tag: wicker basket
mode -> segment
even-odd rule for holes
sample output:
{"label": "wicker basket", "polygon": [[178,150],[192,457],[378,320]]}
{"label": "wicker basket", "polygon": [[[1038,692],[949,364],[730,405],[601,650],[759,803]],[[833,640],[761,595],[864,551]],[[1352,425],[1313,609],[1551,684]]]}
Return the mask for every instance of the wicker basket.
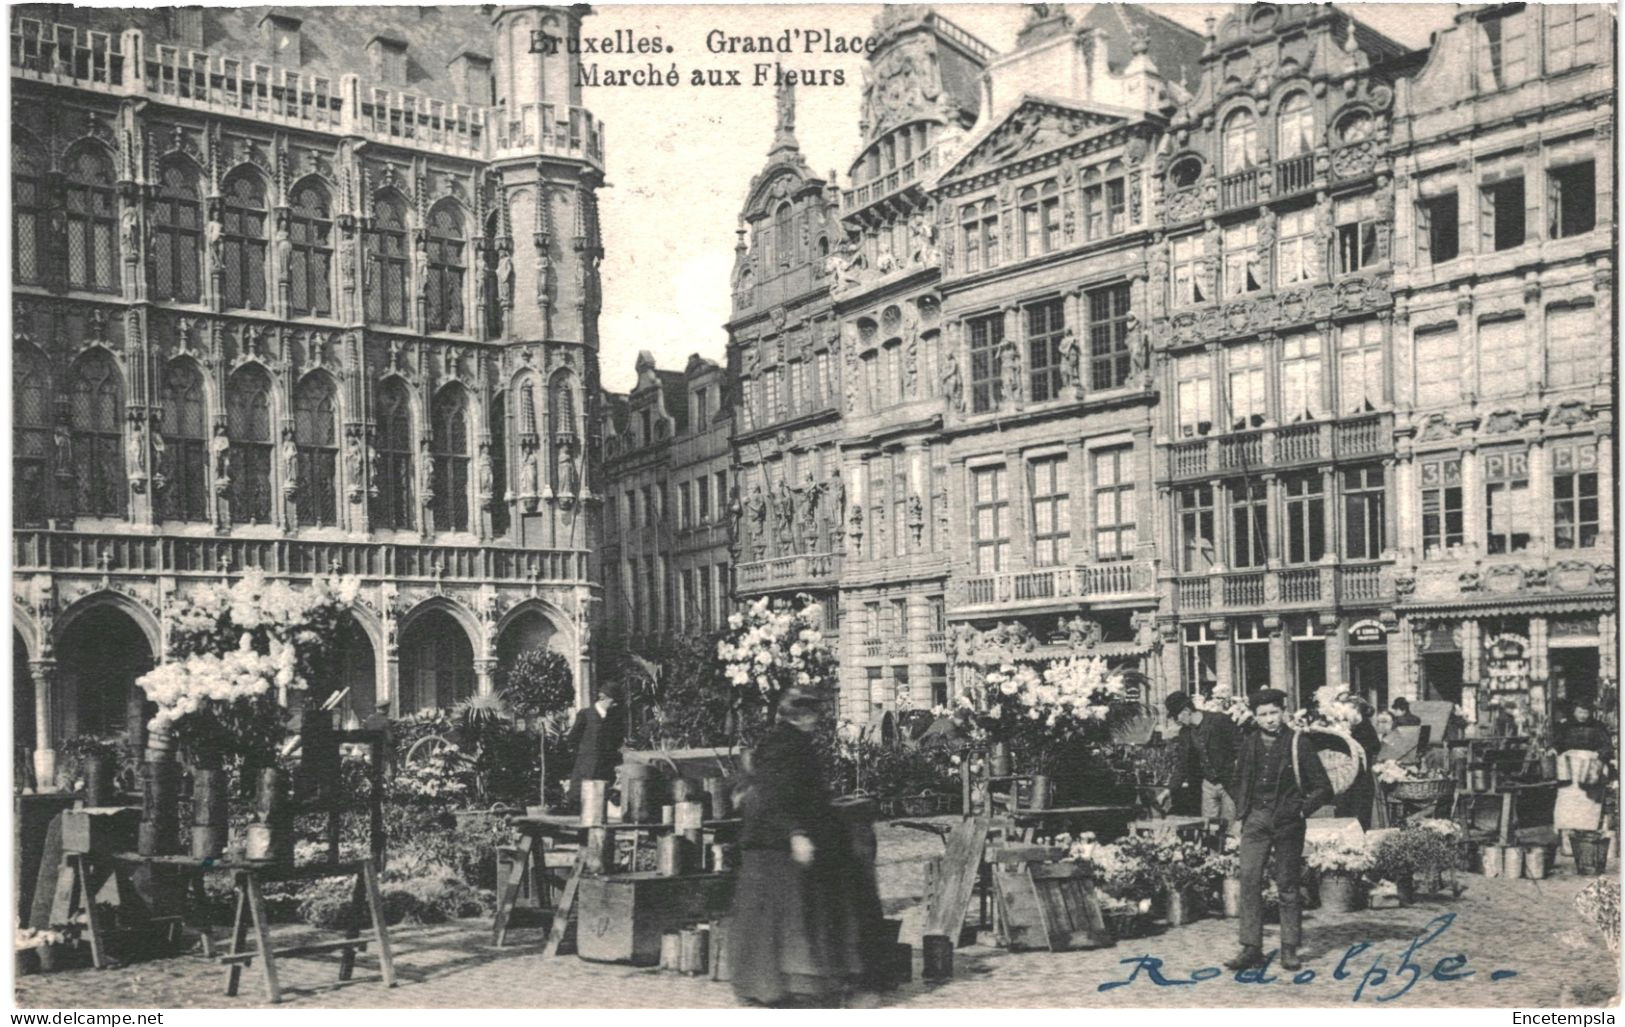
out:
{"label": "wicker basket", "polygon": [[[1338,730],[1316,726],[1305,729],[1307,733],[1330,736],[1343,744],[1347,751],[1343,752],[1327,749],[1320,750],[1316,753],[1326,771],[1335,795],[1342,795],[1352,785],[1364,768],[1365,751],[1348,733]],[[1297,750],[1294,745],[1293,754],[1295,761]]]}
{"label": "wicker basket", "polygon": [[1410,802],[1434,802],[1449,795],[1455,786],[1450,778],[1400,781],[1393,784],[1390,788],[1391,797],[1398,800]]}

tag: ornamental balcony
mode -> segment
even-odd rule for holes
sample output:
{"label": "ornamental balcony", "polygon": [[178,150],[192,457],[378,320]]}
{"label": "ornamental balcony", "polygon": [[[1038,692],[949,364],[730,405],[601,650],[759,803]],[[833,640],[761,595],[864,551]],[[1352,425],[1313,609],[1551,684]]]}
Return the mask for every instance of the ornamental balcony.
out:
{"label": "ornamental balcony", "polygon": [[1388,562],[1346,563],[1260,570],[1222,571],[1178,577],[1174,588],[1180,615],[1245,611],[1262,612],[1276,608],[1372,605],[1391,605],[1395,598],[1394,575]]}
{"label": "ornamental balcony", "polygon": [[939,166],[937,147],[933,145],[907,161],[863,184],[842,192],[842,216],[850,216],[893,196],[924,180]]}
{"label": "ornamental balcony", "polygon": [[1155,572],[1153,561],[1136,560],[1058,567],[966,577],[951,583],[948,601],[949,612],[954,616],[971,617],[1007,613],[1038,612],[1050,609],[1071,608],[1085,603],[1143,598],[1149,601],[1155,596]]}
{"label": "ornamental balcony", "polygon": [[843,556],[835,553],[805,553],[741,563],[736,566],[736,588],[740,596],[805,587],[832,588],[842,572]]}
{"label": "ornamental balcony", "polygon": [[1275,473],[1295,467],[1358,461],[1393,453],[1393,413],[1383,412],[1325,421],[1307,422],[1179,441],[1168,444],[1159,480],[1174,481],[1244,473]]}

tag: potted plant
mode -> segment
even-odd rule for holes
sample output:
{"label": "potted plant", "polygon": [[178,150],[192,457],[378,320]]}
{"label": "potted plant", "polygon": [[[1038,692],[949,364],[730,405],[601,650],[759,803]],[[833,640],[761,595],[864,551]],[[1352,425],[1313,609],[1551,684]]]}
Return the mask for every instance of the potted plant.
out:
{"label": "potted plant", "polygon": [[1394,885],[1400,906],[1414,903],[1416,892],[1416,874],[1437,858],[1434,854],[1437,835],[1422,828],[1405,828],[1386,835],[1374,846],[1370,876],[1377,880],[1390,882]]}
{"label": "potted plant", "polygon": [[537,648],[521,651],[509,673],[502,697],[515,715],[529,720],[537,735],[541,811],[546,810],[546,787],[548,779],[546,754],[549,742],[563,738],[568,730],[575,699],[574,677],[567,659],[555,651]]}
{"label": "potted plant", "polygon": [[1116,844],[1098,844],[1093,833],[1086,833],[1070,845],[1069,858],[1088,868],[1101,893],[1103,911],[1117,938],[1139,936],[1145,920],[1152,914],[1153,897],[1157,888],[1157,877],[1149,864],[1140,853],[1140,839],[1128,839]]}
{"label": "potted plant", "polygon": [[1166,898],[1166,918],[1170,926],[1180,926],[1200,918],[1202,895],[1210,890],[1217,876],[1207,850],[1197,844],[1170,837],[1156,842],[1150,854],[1150,862],[1162,893]]}
{"label": "potted plant", "polygon": [[1424,837],[1419,845],[1418,868],[1422,891],[1427,894],[1436,894],[1444,890],[1444,875],[1448,871],[1454,881],[1454,873],[1460,863],[1462,832],[1460,825],[1446,819],[1431,818],[1420,821],[1416,828],[1424,833]]}
{"label": "potted plant", "polygon": [[1305,859],[1306,864],[1318,872],[1321,907],[1330,912],[1353,912],[1360,908],[1362,875],[1371,869],[1373,862],[1372,852],[1362,843],[1339,840],[1316,843],[1310,846]]}
{"label": "potted plant", "polygon": [[1223,915],[1227,918],[1235,919],[1241,917],[1242,891],[1240,875],[1239,852],[1232,852],[1210,855],[1209,862],[1211,873],[1221,881],[1221,896]]}

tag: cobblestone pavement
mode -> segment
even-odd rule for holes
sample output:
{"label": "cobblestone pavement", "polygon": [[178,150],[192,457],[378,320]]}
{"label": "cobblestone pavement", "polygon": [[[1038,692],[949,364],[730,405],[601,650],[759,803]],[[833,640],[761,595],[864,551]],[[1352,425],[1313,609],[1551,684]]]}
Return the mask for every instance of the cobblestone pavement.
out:
{"label": "cobblestone pavement", "polygon": [[[1546,882],[1461,877],[1465,891],[1455,900],[1423,900],[1411,907],[1343,914],[1306,913],[1305,971],[1293,976],[1272,965],[1262,983],[1238,983],[1233,974],[1207,972],[1235,949],[1235,922],[1214,918],[1101,950],[1011,953],[991,946],[991,936],[956,952],[954,980],[930,986],[918,980],[924,857],[941,852],[941,843],[929,835],[888,825],[881,830],[880,884],[887,911],[904,919],[902,938],[916,944],[915,980],[887,995],[858,997],[863,1004],[929,1008],[1122,1006],[1239,1007],[1346,1006],[1578,1008],[1618,1001],[1618,963],[1596,931],[1579,923],[1572,899],[1590,878],[1575,878],[1566,859]],[[541,930],[517,929],[504,950],[489,948],[488,921],[463,921],[434,927],[399,927],[392,932],[399,987],[383,990],[371,954],[362,954],[354,981],[336,985],[337,959],[279,961],[287,1006],[364,1009],[379,1006],[515,1008],[572,1007],[713,1008],[735,1005],[728,985],[659,971],[540,956]],[[254,1007],[266,1004],[256,971],[246,972],[238,999],[223,995],[224,970],[196,954],[100,971],[86,969],[20,978],[15,995],[20,1008],[101,1008]],[[1399,969],[1408,945],[1433,933],[1410,957],[1415,972]],[[275,932],[280,946],[303,931],[290,926]],[[1141,957],[1160,959],[1161,986]]]}

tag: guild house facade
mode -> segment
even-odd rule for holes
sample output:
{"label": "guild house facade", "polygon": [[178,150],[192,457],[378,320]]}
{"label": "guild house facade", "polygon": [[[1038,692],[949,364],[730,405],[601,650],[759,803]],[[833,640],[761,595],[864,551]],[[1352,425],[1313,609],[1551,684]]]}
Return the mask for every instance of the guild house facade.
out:
{"label": "guild house facade", "polygon": [[571,659],[582,695],[592,687],[591,631],[598,617],[600,242],[596,194],[604,173],[604,129],[581,105],[568,54],[531,52],[533,32],[575,41],[584,8],[187,8],[124,10],[21,6],[10,9],[13,148],[14,695],[17,739],[49,780],[56,742],[75,735],[113,735],[143,719],[133,680],[163,654],[165,611],[195,589],[255,570],[299,588],[333,572],[361,577],[345,670],[353,719],[440,707],[492,689],[499,656],[546,644]]}

